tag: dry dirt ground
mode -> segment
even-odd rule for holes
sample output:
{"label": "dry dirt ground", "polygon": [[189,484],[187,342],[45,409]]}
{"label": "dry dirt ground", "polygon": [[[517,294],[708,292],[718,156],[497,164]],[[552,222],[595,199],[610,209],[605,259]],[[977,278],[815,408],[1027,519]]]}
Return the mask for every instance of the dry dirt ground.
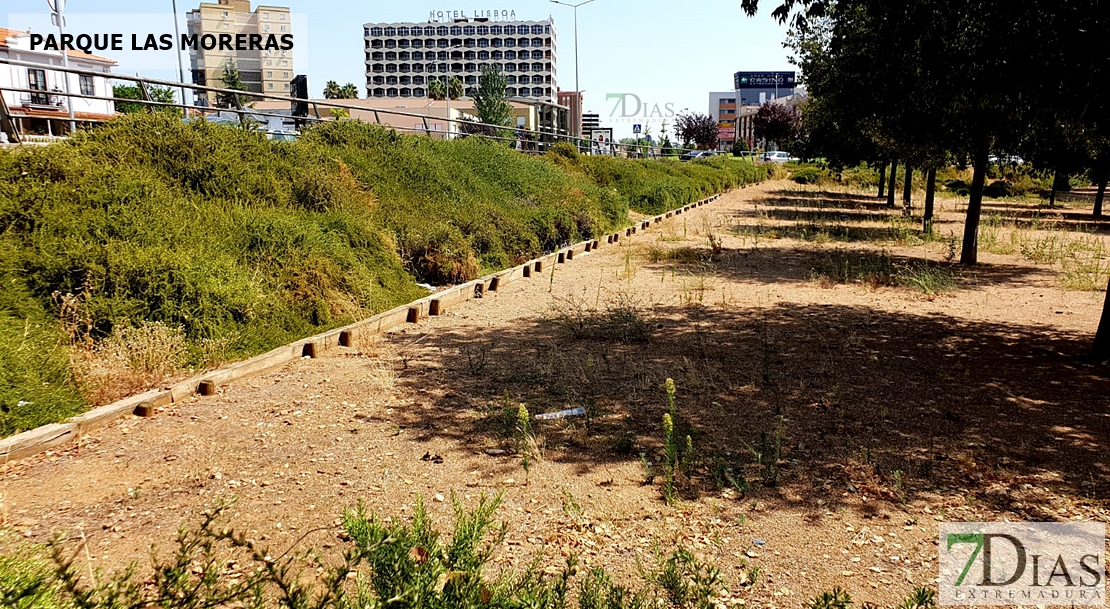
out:
{"label": "dry dirt ground", "polygon": [[[229,523],[282,550],[316,527],[301,543],[319,548],[338,546],[336,518],[357,501],[383,516],[405,517],[421,494],[443,528],[450,524],[452,493],[469,506],[482,494],[506,490],[500,514],[510,529],[496,561],[521,567],[540,551],[551,565],[570,552],[631,580],[637,562],[680,543],[719,564],[731,589],[730,604],[794,608],[822,590],[843,586],[858,601],[892,604],[936,577],[937,521],[1106,519],[1110,486],[1110,382],[1107,370],[1080,363],[1097,325],[1103,293],[1062,289],[1060,265],[1032,263],[1019,254],[983,253],[977,269],[950,268],[948,240],[923,242],[871,196],[818,192],[777,181],[728,194],[714,203],[556,268],[364,345],[226,386],[214,397],[196,397],[147,419],[126,419],[64,450],[4,466],[0,485],[4,522],[31,541],[46,542],[59,530],[87,540],[88,560],[109,569],[147,560],[151,543],[167,551],[176,528],[224,499],[238,498]],[[662,501],[659,464],[667,377],[676,381],[679,437],[690,434],[695,453],[674,508]],[[540,455],[526,473],[500,425],[504,393],[534,413],[584,406],[592,417],[534,422]],[[924,260],[955,279],[955,289],[938,294],[852,275],[857,268],[909,269]],[[996,203],[991,212],[1016,219],[1010,230],[1042,231],[1080,222],[1080,213],[1035,214],[1030,207]],[[942,200],[938,235],[961,234],[958,202]],[[1107,226],[1071,226],[1085,233],[1053,233],[1106,241]],[[731,466],[740,490],[719,474]]]}

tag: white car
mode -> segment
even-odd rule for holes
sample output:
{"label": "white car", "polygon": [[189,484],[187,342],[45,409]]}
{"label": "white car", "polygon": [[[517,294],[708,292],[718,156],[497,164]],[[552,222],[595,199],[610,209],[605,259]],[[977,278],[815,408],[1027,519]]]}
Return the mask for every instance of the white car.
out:
{"label": "white car", "polygon": [[775,151],[773,152],[768,152],[762,155],[762,161],[767,162],[779,163],[796,162],[800,160],[796,157],[792,157],[787,151]]}

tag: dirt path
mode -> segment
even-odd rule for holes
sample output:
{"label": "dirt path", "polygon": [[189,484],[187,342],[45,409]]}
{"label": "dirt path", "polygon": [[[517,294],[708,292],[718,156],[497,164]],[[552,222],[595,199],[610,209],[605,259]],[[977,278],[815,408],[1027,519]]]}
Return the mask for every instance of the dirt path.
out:
{"label": "dirt path", "polygon": [[[421,494],[441,524],[449,522],[452,492],[469,504],[481,493],[507,489],[501,512],[510,533],[497,558],[520,566],[542,549],[552,563],[568,552],[627,576],[658,547],[681,543],[720,563],[738,602],[795,607],[819,591],[840,585],[859,602],[893,603],[936,577],[936,520],[1107,518],[1110,424],[1107,372],[1076,363],[1096,328],[1102,294],[1060,290],[1054,269],[987,253],[982,267],[959,276],[957,290],[938,296],[829,278],[837,264],[875,258],[944,260],[945,242],[918,245],[767,237],[768,228],[799,225],[777,212],[808,212],[806,194],[772,183],[727,194],[721,200],[554,269],[367,344],[221,388],[218,396],[192,399],[148,419],[128,419],[85,439],[77,446],[4,466],[0,489],[4,522],[34,541],[48,541],[56,530],[87,536],[93,564],[111,568],[146,559],[150,543],[166,548],[178,526],[221,501],[236,497],[232,524],[283,549],[310,529],[330,523],[358,500],[382,515],[404,516]],[[658,463],[661,444],[660,418],[666,410],[663,381],[670,376],[678,384],[679,429],[690,434],[698,456],[678,507],[664,506],[658,482],[647,486],[641,458]],[[543,455],[526,473],[507,443],[497,429],[504,392],[536,413],[594,404],[589,431],[581,418],[535,424]],[[843,223],[880,230],[888,219],[866,199],[833,199]],[[728,467],[751,483],[747,492],[717,488],[713,477]],[[340,543],[333,531],[310,534],[305,542],[324,548]],[[755,464],[751,450],[773,454],[781,437],[777,467]],[[948,210],[938,232],[958,231],[957,217]],[[752,565],[761,567],[755,586],[740,586]],[[722,248],[714,255],[710,233]]]}

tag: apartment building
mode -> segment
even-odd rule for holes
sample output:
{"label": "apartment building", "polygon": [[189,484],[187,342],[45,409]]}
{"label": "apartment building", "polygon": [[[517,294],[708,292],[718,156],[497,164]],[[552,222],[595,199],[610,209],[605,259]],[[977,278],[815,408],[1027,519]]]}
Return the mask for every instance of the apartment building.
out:
{"label": "apartment building", "polygon": [[[0,28],[0,59],[12,60],[40,64],[34,67],[17,66],[9,64],[0,64],[0,129],[6,133],[10,141],[55,137],[68,134],[70,125],[69,102],[64,94],[68,78],[69,92],[86,96],[111,97],[111,68],[118,64],[115,60],[78,51],[66,51],[70,68],[94,72],[95,75],[68,74],[52,67],[61,68],[64,61],[59,51],[31,50],[30,32]],[[74,122],[79,126],[107,121],[115,116],[114,104],[107,100],[72,97]]]}
{"label": "apartment building", "polygon": [[[229,50],[218,47],[209,50],[199,45],[189,51],[193,84],[222,87],[226,67],[233,62],[247,91],[277,95],[290,95],[294,69],[293,50]],[[189,12],[187,17],[188,35],[201,37],[207,34],[217,36],[229,34],[233,37],[240,34],[267,36],[293,34],[290,8],[265,5],[258,5],[252,12],[249,0],[219,0],[215,3],[201,3],[199,7]],[[215,101],[211,94],[208,100],[209,106]]]}
{"label": "apartment building", "polygon": [[459,76],[468,95],[472,93],[484,68],[491,65],[499,66],[508,80],[507,93],[509,97],[538,99],[557,104],[557,37],[552,18],[542,21],[497,21],[484,17],[469,18],[463,17],[448,22],[432,21],[417,23],[366,23],[364,27],[367,96],[396,98],[427,97],[427,83],[433,80],[448,81],[451,76]]}

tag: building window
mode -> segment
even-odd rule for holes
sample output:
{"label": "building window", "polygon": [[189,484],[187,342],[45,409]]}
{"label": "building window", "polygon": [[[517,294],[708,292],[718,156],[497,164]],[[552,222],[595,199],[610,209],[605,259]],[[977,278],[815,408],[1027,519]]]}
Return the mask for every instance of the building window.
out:
{"label": "building window", "polygon": [[222,29],[227,30],[229,29],[229,24],[225,23],[223,24],[222,25]]}
{"label": "building window", "polygon": [[544,89],[542,88],[536,87],[532,89],[532,95],[536,97],[542,97],[544,94]]}
{"label": "building window", "polygon": [[543,59],[545,54],[541,51],[537,50],[532,52],[532,58],[535,59]]}
{"label": "building window", "polygon": [[[30,89],[38,91],[47,91],[45,71],[41,69],[28,69],[28,80]],[[31,103],[36,104],[48,104],[48,95],[45,93],[31,93]]]}
{"label": "building window", "polygon": [[476,27],[467,25],[463,29],[463,35],[468,36],[472,36],[476,35]]}
{"label": "building window", "polygon": [[263,31],[268,32],[270,31],[270,25],[268,24],[263,24]]}
{"label": "building window", "polygon": [[267,84],[267,88],[269,89],[273,89],[273,84],[272,82],[268,82]]}
{"label": "building window", "polygon": [[383,31],[381,27],[374,27],[370,29],[370,35],[375,37],[379,37],[383,35]]}
{"label": "building window", "polygon": [[518,82],[521,84],[529,84],[530,82],[530,77],[526,75],[523,75],[519,77]]}
{"label": "building window", "polygon": [[391,37],[396,35],[396,29],[392,27],[386,27],[384,31],[384,35],[388,37]]}
{"label": "building window", "polygon": [[384,58],[384,54],[380,52],[376,52],[372,54],[372,60],[377,61],[382,61]]}
{"label": "building window", "polygon": [[398,84],[398,78],[395,76],[388,76],[390,77],[386,77],[386,84],[389,85],[394,85]]}
{"label": "building window", "polygon": [[533,47],[539,47],[543,46],[543,40],[539,38],[533,38],[531,42]]}
{"label": "building window", "polygon": [[373,96],[378,97],[382,97],[386,94],[384,88],[375,88],[373,91]]}
{"label": "building window", "polygon": [[273,60],[269,59],[267,59],[265,64],[267,67],[272,66],[273,62]]}
{"label": "building window", "polygon": [[488,48],[489,46],[489,40],[485,39],[479,39],[478,42],[478,47],[481,48]]}
{"label": "building window", "polygon": [[497,36],[502,35],[503,31],[501,26],[495,25],[490,27],[490,34],[493,35]]}
{"label": "building window", "polygon": [[388,61],[395,61],[397,58],[397,54],[394,52],[389,52],[385,53],[385,59]]}
{"label": "building window", "polygon": [[516,84],[516,78],[517,77],[509,75],[511,76],[506,76],[506,84],[512,85]]}
{"label": "building window", "polygon": [[492,40],[492,46],[496,48],[502,47],[503,45],[503,40],[499,38],[496,38]]}
{"label": "building window", "polygon": [[399,48],[409,48],[410,44],[410,41],[406,39],[398,40],[398,44]]}
{"label": "building window", "polygon": [[523,47],[527,47],[531,45],[529,39],[525,38],[521,38],[519,41],[519,46]]}
{"label": "building window", "polygon": [[226,19],[227,18],[229,17],[229,12],[227,11],[222,11],[222,18]]}
{"label": "building window", "polygon": [[504,58],[508,60],[515,60],[516,58],[516,52],[514,51],[509,50],[504,52]]}
{"label": "building window", "polygon": [[515,35],[517,30],[516,31],[516,27],[511,25],[507,25],[506,27],[505,25],[503,31],[505,35]]}
{"label": "building window", "polygon": [[364,28],[364,37],[369,37],[370,35],[370,33],[369,28]]}
{"label": "building window", "polygon": [[454,26],[450,27],[450,35],[453,36],[461,36],[462,34],[462,28],[459,26]]}
{"label": "building window", "polygon": [[425,80],[423,76],[414,76],[412,79],[412,83],[416,85],[420,85],[424,84]]}
{"label": "building window", "polygon": [[288,72],[283,72],[283,78],[289,79],[288,78],[290,77],[290,73]]}
{"label": "building window", "polygon": [[95,88],[93,76],[79,75],[79,81],[81,94],[86,95],[95,95]]}
{"label": "building window", "polygon": [[437,47],[440,48],[448,48],[449,46],[449,41],[446,39],[439,39],[437,42]]}
{"label": "building window", "polygon": [[489,60],[490,56],[488,51],[480,51],[477,55],[477,59],[482,61]]}
{"label": "building window", "polygon": [[490,28],[487,26],[482,25],[484,26],[478,26],[477,29],[477,35],[479,35],[484,36],[489,34]]}
{"label": "building window", "polygon": [[532,67],[532,71],[536,72],[540,72],[545,70],[543,64],[539,63],[533,63],[531,67]]}
{"label": "building window", "polygon": [[287,31],[287,26],[283,25],[281,26],[280,27],[280,31],[285,32]]}
{"label": "building window", "polygon": [[449,35],[450,31],[448,27],[444,26],[440,26],[436,28],[436,36],[445,36]]}
{"label": "building window", "polygon": [[512,72],[516,71],[516,67],[514,63],[506,63],[504,67],[504,71],[507,72]]}
{"label": "building window", "polygon": [[464,55],[464,59],[471,60],[472,60],[476,59],[477,55],[474,51],[467,51]]}
{"label": "building window", "polygon": [[398,97],[399,93],[397,89],[395,88],[388,88],[386,91],[386,96],[389,97]]}
{"label": "building window", "polygon": [[384,77],[379,76],[375,76],[374,78],[373,76],[373,84],[377,85],[381,85],[385,84],[385,80]]}
{"label": "building window", "polygon": [[406,52],[402,52],[398,54],[398,59],[404,61],[408,61],[411,57],[410,53]]}
{"label": "building window", "polygon": [[411,95],[411,91],[410,89],[406,87],[407,88],[402,88],[400,91],[401,97],[410,97]]}
{"label": "building window", "polygon": [[268,20],[270,19],[270,15],[268,12],[264,12],[263,11],[262,16],[264,20]]}
{"label": "building window", "polygon": [[397,45],[395,40],[390,39],[385,41],[385,48],[396,48]]}
{"label": "building window", "polygon": [[425,97],[425,90],[422,88],[414,88],[413,91],[413,97]]}
{"label": "building window", "polygon": [[284,83],[283,88],[287,90],[291,89],[290,88],[290,83]]}
{"label": "building window", "polygon": [[544,27],[540,25],[535,25],[531,27],[531,33],[534,35],[539,35],[544,34]]}
{"label": "building window", "polygon": [[423,72],[424,70],[424,64],[420,63],[414,63],[412,66],[412,71],[415,72]]}
{"label": "building window", "polygon": [[382,40],[374,40],[372,41],[371,42],[371,48],[378,49],[383,48],[384,45]]}
{"label": "building window", "polygon": [[280,13],[279,16],[279,20],[280,20],[284,21],[286,18],[286,14],[282,13]]}
{"label": "building window", "polygon": [[424,45],[422,40],[418,39],[416,39],[411,41],[411,47],[414,48],[423,48]]}
{"label": "building window", "polygon": [[401,27],[397,29],[397,35],[399,36],[406,37],[410,35],[410,29],[407,27]]}
{"label": "building window", "polygon": [[266,74],[267,74],[267,78],[273,78],[273,72],[271,71],[267,71]]}
{"label": "building window", "polygon": [[516,46],[516,40],[513,38],[506,38],[504,42],[506,47],[512,47]]}

